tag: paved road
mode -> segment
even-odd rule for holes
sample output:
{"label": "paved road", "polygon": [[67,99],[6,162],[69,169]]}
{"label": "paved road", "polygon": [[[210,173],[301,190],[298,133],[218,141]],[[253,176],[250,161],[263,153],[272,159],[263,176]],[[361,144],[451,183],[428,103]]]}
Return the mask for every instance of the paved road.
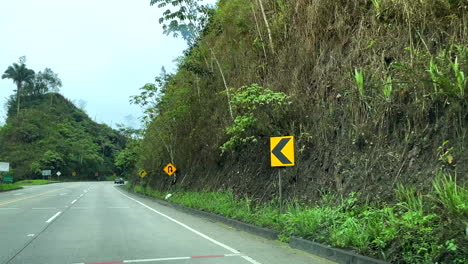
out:
{"label": "paved road", "polygon": [[129,194],[117,188],[110,181],[98,183],[65,183],[27,187],[21,190],[0,193],[0,263],[29,264],[39,263],[48,264],[69,264],[82,263],[105,264],[116,263],[221,264],[309,264],[314,263],[318,264],[333,263],[288,247],[285,243],[271,241],[163,206],[148,198],[143,198]]}

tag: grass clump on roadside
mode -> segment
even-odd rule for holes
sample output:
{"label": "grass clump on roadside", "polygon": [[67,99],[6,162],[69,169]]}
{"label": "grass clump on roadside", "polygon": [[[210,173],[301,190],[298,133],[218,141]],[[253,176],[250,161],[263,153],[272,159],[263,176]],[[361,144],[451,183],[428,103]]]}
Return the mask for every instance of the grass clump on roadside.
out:
{"label": "grass clump on roadside", "polygon": [[5,191],[13,190],[17,189],[21,189],[22,187],[22,186],[16,183],[12,184],[0,184],[0,192]]}
{"label": "grass clump on roadside", "polygon": [[[424,196],[413,188],[399,185],[396,191],[397,204],[371,204],[357,193],[352,193],[344,197],[328,194],[322,195],[322,200],[312,205],[299,202],[289,202],[284,212],[280,214],[277,200],[266,203],[257,203],[248,198],[236,199],[231,192],[173,192],[169,200],[188,207],[210,212],[259,226],[273,229],[279,231],[281,240],[288,241],[290,237],[295,236],[330,245],[334,247],[350,249],[362,254],[379,258],[395,263],[468,263],[468,237],[463,233],[468,224],[468,190],[462,186],[457,185],[455,178],[440,171],[433,183],[435,191]],[[163,199],[167,194],[153,189],[148,186],[137,185],[132,188],[134,192]]]}

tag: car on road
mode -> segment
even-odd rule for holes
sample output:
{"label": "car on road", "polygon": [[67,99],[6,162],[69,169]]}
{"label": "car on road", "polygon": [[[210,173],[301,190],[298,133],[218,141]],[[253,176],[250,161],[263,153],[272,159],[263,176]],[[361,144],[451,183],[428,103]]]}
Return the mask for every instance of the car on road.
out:
{"label": "car on road", "polygon": [[123,178],[117,178],[114,180],[114,184],[124,184],[125,183]]}

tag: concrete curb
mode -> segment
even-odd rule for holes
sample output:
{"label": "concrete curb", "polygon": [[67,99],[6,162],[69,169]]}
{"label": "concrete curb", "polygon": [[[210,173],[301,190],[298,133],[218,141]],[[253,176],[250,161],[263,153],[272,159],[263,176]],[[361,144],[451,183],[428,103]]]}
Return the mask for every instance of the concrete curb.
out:
{"label": "concrete curb", "polygon": [[314,255],[322,257],[336,262],[342,264],[390,264],[387,262],[360,255],[347,251],[339,249],[334,248],[311,241],[296,237],[292,237],[289,243],[290,247],[302,250],[310,253]]}
{"label": "concrete curb", "polygon": [[[300,238],[292,237],[288,245],[292,248],[298,249],[329,260],[342,264],[390,264],[387,262],[360,255],[340,249],[338,249]],[[278,238],[279,232],[245,223],[240,221],[224,217],[219,215],[173,203],[162,199],[137,193],[132,192],[124,188],[120,187],[122,189],[137,196],[154,199],[157,202],[162,205],[174,208],[181,211],[208,219],[214,222],[221,222],[237,229],[272,240],[277,240]]]}

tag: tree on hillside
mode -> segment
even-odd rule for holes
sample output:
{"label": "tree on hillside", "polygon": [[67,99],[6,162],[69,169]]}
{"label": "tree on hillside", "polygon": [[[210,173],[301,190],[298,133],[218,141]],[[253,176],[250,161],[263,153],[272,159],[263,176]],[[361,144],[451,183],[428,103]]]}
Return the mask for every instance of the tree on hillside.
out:
{"label": "tree on hillside", "polygon": [[229,111],[231,119],[234,119],[229,89],[227,83],[223,70],[212,47],[207,42],[202,40],[202,34],[208,24],[213,13],[214,9],[208,5],[202,5],[198,3],[202,0],[151,0],[150,4],[151,6],[156,5],[160,8],[164,8],[170,4],[174,7],[178,8],[178,10],[167,9],[163,14],[159,21],[163,26],[164,32],[167,36],[171,34],[175,37],[181,36],[187,43],[192,48],[198,41],[202,41],[208,48],[212,56],[215,61],[223,81],[227,98]]}
{"label": "tree on hillside", "polygon": [[143,122],[147,125],[159,114],[158,109],[158,105],[160,102],[160,94],[167,92],[169,85],[174,76],[167,73],[164,67],[162,67],[161,72],[159,76],[155,77],[155,83],[148,83],[140,88],[141,93],[135,96],[131,96],[130,101],[133,105],[134,104],[141,106],[144,110]]}
{"label": "tree on hillside", "polygon": [[62,85],[61,79],[59,78],[57,73],[53,72],[53,70],[49,68],[45,68],[43,71],[39,71],[31,82],[26,84],[24,88],[23,95],[34,96],[45,94],[51,92],[57,93]]}
{"label": "tree on hillside", "polygon": [[17,86],[16,94],[17,104],[17,115],[19,115],[20,105],[20,97],[24,83],[31,83],[34,79],[35,73],[32,69],[28,69],[25,64],[26,60],[24,56],[19,59],[19,63],[13,63],[13,65],[9,66],[2,76],[2,79],[12,79]]}
{"label": "tree on hillside", "polygon": [[49,150],[43,154],[43,156],[41,160],[40,159],[41,168],[51,169],[52,170],[58,170],[62,168],[65,164],[65,163],[61,154],[57,152]]}

